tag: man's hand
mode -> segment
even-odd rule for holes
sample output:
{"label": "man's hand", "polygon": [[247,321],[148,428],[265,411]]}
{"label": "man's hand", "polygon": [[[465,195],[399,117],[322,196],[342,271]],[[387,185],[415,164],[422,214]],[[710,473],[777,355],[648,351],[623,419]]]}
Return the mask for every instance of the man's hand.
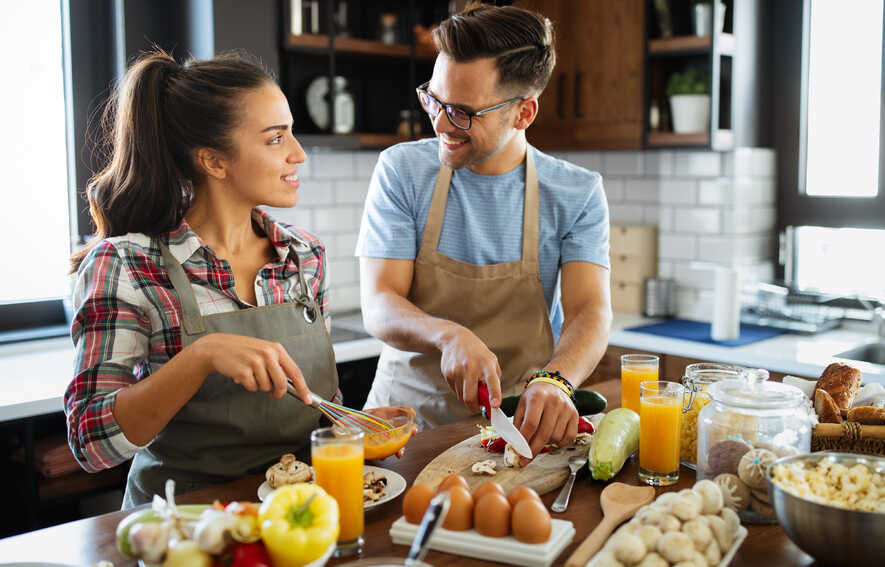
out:
{"label": "man's hand", "polygon": [[449,386],[474,414],[480,411],[478,400],[478,382],[485,382],[489,390],[491,407],[499,407],[502,399],[500,380],[502,372],[496,355],[470,330],[461,327],[445,342],[441,352],[441,371]]}
{"label": "man's hand", "polygon": [[550,443],[554,443],[562,447],[573,443],[577,435],[578,413],[573,403],[561,389],[549,383],[539,382],[530,386],[521,397],[515,413],[513,422],[529,443],[533,455],[537,455],[544,446]]}

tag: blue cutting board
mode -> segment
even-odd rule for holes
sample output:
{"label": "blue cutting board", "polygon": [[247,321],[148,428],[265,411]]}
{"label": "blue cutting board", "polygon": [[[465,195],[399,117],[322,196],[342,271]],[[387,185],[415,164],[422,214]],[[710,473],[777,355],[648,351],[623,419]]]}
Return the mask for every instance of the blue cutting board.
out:
{"label": "blue cutting board", "polygon": [[740,324],[740,336],[736,339],[725,341],[716,341],[711,336],[711,324],[709,323],[677,319],[673,319],[662,322],[626,328],[625,331],[637,332],[678,339],[687,340],[730,347],[742,346],[781,335],[786,331],[749,324]]}

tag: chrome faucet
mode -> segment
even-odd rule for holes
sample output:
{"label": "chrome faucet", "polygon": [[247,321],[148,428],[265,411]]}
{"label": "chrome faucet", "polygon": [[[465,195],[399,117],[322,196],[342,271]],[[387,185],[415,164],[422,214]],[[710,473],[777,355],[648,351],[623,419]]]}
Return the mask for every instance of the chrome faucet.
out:
{"label": "chrome faucet", "polygon": [[880,339],[885,340],[885,307],[879,305],[875,305],[869,301],[861,297],[857,296],[857,300],[867,309],[871,312],[871,323],[877,335]]}

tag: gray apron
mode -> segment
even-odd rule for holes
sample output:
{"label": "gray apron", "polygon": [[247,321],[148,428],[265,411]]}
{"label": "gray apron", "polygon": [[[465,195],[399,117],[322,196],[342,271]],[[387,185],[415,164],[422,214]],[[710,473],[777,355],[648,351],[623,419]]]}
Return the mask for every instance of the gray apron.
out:
{"label": "gray apron", "polygon": [[[165,481],[170,478],[176,481],[176,493],[192,491],[261,472],[284,453],[299,451],[309,445],[309,433],[319,426],[320,412],[287,395],[277,401],[266,392],[249,392],[224,375],[213,373],[208,375],[199,389],[149,445],[135,456],[129,473],[123,507],[127,508],[150,501],[155,493],[163,496]],[[330,400],[338,389],[338,378],[331,341],[318,305],[309,295],[297,253],[289,251],[297,265],[300,289],[295,301],[202,316],[187,274],[165,244],[160,243],[164,264],[173,287],[179,297],[182,313],[181,335],[182,349],[209,333],[227,333],[280,342],[301,370],[310,390]]]}
{"label": "gray apron", "polygon": [[[521,394],[526,379],[549,362],[553,352],[553,336],[540,277],[538,258],[539,234],[539,191],[534,156],[527,146],[525,165],[525,192],[521,260],[489,265],[474,265],[458,261],[439,252],[438,246],[452,174],[450,167],[442,166],[437,178],[420,249],[414,264],[413,277],[408,299],[421,310],[433,316],[455,321],[473,331],[497,357],[502,371],[501,384],[503,396]],[[441,355],[402,351],[384,344],[376,375],[365,406],[369,408],[401,404],[413,407],[417,412],[417,422],[422,430],[467,418],[471,412],[448,385],[441,371]]]}

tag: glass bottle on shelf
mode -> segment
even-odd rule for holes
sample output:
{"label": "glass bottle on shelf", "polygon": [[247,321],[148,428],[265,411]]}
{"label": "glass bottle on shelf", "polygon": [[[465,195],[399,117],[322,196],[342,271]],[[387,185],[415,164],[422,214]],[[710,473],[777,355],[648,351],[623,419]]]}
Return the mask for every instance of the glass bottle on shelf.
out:
{"label": "glass bottle on shelf", "polygon": [[355,124],[355,105],[353,96],[349,91],[347,82],[345,78],[337,76],[334,82],[334,101],[335,109],[333,131],[336,134],[348,134],[354,131]]}

